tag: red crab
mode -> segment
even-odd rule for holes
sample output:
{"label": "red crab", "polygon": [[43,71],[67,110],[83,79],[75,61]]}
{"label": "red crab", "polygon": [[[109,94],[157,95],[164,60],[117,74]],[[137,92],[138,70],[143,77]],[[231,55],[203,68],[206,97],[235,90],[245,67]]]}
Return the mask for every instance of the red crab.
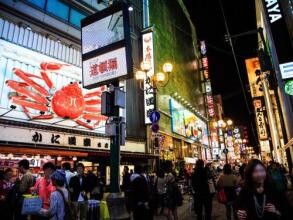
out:
{"label": "red crab", "polygon": [[[14,104],[21,106],[24,112],[28,117],[30,119],[50,119],[54,118],[54,113],[58,116],[62,118],[74,120],[78,124],[90,129],[95,129],[101,122],[106,120],[105,116],[101,115],[101,94],[105,87],[101,87],[94,91],[83,95],[82,91],[77,82],[75,82],[66,86],[52,94],[46,89],[34,80],[35,79],[43,80],[48,88],[54,91],[54,85],[48,75],[48,71],[55,71],[60,69],[68,64],[50,63],[45,62],[40,64],[41,69],[40,76],[25,72],[18,68],[13,68],[13,72],[24,82],[20,82],[13,80],[7,80],[6,85],[16,92],[9,96],[9,97]],[[28,108],[40,111],[40,115],[32,116],[32,114],[28,109]]]}

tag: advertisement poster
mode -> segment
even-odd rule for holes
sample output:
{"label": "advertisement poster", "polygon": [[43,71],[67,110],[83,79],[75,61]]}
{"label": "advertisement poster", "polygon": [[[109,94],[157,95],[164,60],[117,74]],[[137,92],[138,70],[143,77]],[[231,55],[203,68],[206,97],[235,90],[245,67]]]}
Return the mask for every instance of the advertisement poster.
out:
{"label": "advertisement poster", "polygon": [[172,130],[173,132],[193,140],[201,143],[205,145],[208,145],[208,131],[207,124],[201,119],[193,113],[188,110],[182,105],[174,99],[170,99],[170,107],[172,119]]}

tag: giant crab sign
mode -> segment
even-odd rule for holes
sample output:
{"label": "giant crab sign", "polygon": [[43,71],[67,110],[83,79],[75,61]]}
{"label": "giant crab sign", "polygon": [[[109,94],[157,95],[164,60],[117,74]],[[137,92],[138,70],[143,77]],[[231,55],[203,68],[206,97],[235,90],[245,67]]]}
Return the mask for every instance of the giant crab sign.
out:
{"label": "giant crab sign", "polygon": [[[21,107],[28,118],[32,120],[37,119],[48,120],[54,118],[54,115],[62,118],[74,120],[77,124],[85,127],[89,129],[94,129],[100,125],[100,123],[106,120],[105,116],[101,115],[101,94],[105,87],[101,87],[93,92],[83,95],[82,91],[77,82],[75,82],[65,86],[61,89],[56,91],[53,83],[49,76],[50,71],[55,71],[59,70],[63,67],[69,65],[65,64],[44,62],[40,64],[41,71],[40,72],[40,76],[23,71],[18,68],[13,68],[13,72],[23,81],[7,80],[6,82],[7,86],[14,90],[14,93],[10,93],[9,97],[12,102],[13,103]],[[37,111],[41,112],[37,115],[33,115],[29,109],[39,110]],[[38,79],[44,81],[48,89],[38,83]]]}

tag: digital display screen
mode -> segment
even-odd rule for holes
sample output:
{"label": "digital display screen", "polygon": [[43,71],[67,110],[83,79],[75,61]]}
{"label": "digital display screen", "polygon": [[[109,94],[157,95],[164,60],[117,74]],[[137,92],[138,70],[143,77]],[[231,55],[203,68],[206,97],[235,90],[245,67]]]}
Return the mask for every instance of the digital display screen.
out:
{"label": "digital display screen", "polygon": [[125,39],[124,32],[123,14],[122,10],[115,13],[94,22],[86,26],[82,27],[82,54],[85,54],[98,49],[102,48],[106,46]]}

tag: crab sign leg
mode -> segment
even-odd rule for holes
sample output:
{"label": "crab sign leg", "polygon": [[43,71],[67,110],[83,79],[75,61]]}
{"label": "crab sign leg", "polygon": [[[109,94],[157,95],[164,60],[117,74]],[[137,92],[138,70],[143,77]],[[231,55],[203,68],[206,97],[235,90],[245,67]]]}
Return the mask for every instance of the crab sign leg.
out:
{"label": "crab sign leg", "polygon": [[39,95],[33,91],[30,90],[25,88],[24,87],[25,84],[17,82],[18,81],[11,80],[7,80],[6,82],[7,86],[8,86],[17,92],[25,96],[29,97],[35,101],[39,102],[41,104],[48,104],[48,100],[44,97]]}
{"label": "crab sign leg", "polygon": [[53,83],[49,77],[48,76],[46,72],[45,71],[41,71],[40,73],[42,77],[42,78],[45,82],[47,86],[51,89],[54,87],[53,84]]}
{"label": "crab sign leg", "polygon": [[53,114],[49,114],[47,115],[42,115],[34,116],[33,119],[52,119],[54,117]]}
{"label": "crab sign leg", "polygon": [[30,80],[30,76],[25,72],[17,68],[13,68],[13,72],[20,78],[25,81],[25,82],[36,90],[41,94],[45,96],[49,96],[50,95],[48,91],[43,87],[31,79]]}
{"label": "crab sign leg", "polygon": [[86,106],[85,108],[85,112],[97,113],[102,111],[101,110],[99,107],[90,107]]}
{"label": "crab sign leg", "polygon": [[82,126],[92,130],[94,129],[94,127],[85,122],[82,121],[78,119],[78,120],[75,121],[76,123]]}
{"label": "crab sign leg", "polygon": [[26,100],[24,100],[21,96],[20,98],[17,96],[13,96],[15,97],[11,97],[12,102],[15,104],[29,108],[35,109],[40,111],[44,111],[44,112],[48,111],[48,107],[46,105],[40,104]]}
{"label": "crab sign leg", "polygon": [[70,64],[63,64],[51,62],[44,62],[40,64],[41,69],[44,70],[58,70],[62,68],[64,66],[70,66]]}
{"label": "crab sign leg", "polygon": [[89,114],[86,114],[82,115],[82,119],[83,118],[86,120],[95,120],[99,121],[107,119],[106,118],[106,117],[102,115]]}
{"label": "crab sign leg", "polygon": [[101,104],[101,100],[99,99],[89,99],[91,100],[86,100],[85,103],[87,105],[96,105]]}

